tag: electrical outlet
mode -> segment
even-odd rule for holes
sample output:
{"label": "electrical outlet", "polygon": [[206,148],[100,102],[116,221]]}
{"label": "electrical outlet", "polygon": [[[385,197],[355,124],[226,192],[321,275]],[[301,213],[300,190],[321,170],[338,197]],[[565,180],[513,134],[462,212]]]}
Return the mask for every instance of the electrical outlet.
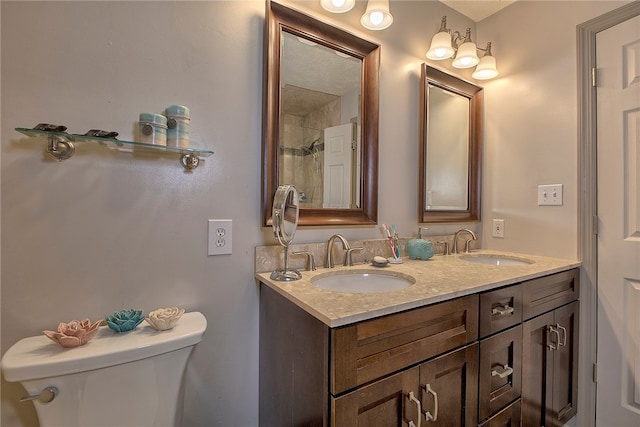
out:
{"label": "electrical outlet", "polygon": [[563,205],[563,184],[554,184],[552,185],[538,185],[538,206],[551,205]]}
{"label": "electrical outlet", "polygon": [[224,220],[208,220],[208,255],[219,255],[232,254],[232,219],[226,219]]}
{"label": "electrical outlet", "polygon": [[495,238],[504,238],[504,219],[493,219],[493,227],[492,236]]}

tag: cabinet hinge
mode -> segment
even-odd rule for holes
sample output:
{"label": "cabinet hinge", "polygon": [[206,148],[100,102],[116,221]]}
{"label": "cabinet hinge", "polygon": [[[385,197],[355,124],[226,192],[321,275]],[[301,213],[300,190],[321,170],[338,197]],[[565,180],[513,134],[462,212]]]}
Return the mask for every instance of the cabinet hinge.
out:
{"label": "cabinet hinge", "polygon": [[591,77],[592,83],[591,81],[592,87],[597,87],[597,68],[593,67],[591,70]]}
{"label": "cabinet hinge", "polygon": [[597,376],[598,372],[597,367],[597,363],[594,363],[593,366],[593,372],[592,374],[593,378],[592,378],[594,383],[597,383]]}
{"label": "cabinet hinge", "polygon": [[593,233],[594,235],[598,235],[599,229],[599,220],[598,216],[593,216],[592,221],[592,227]]}

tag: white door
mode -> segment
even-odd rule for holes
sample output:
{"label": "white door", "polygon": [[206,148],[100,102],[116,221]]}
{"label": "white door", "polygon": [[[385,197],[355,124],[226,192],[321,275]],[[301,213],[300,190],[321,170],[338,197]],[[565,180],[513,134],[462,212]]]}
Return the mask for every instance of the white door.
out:
{"label": "white door", "polygon": [[326,128],[324,132],[324,170],[323,207],[328,208],[349,208],[351,201],[351,186],[353,169],[352,165],[353,149],[352,142],[354,137],[353,132],[353,123],[347,123],[347,124]]}
{"label": "white door", "polygon": [[598,79],[597,98],[597,190],[599,227],[597,251],[598,257],[598,334],[597,362],[598,366],[596,424],[605,427],[625,427],[640,426],[640,170],[640,15],[599,33],[596,38]]}

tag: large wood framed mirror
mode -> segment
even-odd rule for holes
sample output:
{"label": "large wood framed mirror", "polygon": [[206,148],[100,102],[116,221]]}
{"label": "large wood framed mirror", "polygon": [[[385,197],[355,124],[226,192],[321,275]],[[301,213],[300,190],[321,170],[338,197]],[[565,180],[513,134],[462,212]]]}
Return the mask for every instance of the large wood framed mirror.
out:
{"label": "large wood framed mirror", "polygon": [[483,89],[480,87],[422,63],[420,91],[420,142],[419,171],[420,175],[419,190],[419,222],[426,223],[467,222],[479,221],[481,213],[481,186],[483,123]]}
{"label": "large wood framed mirror", "polygon": [[267,1],[265,22],[262,166],[262,226],[269,226],[272,222],[272,200],[279,185],[294,185],[299,194],[299,226],[336,225],[372,225],[377,223],[378,165],[379,66],[380,46],[277,3]]}

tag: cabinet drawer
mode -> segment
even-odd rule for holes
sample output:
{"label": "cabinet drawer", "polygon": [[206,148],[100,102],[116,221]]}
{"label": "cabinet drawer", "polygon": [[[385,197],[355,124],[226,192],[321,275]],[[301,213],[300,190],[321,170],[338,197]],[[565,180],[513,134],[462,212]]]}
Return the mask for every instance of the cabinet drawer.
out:
{"label": "cabinet drawer", "polygon": [[513,403],[484,422],[485,423],[480,424],[480,427],[521,427],[521,402],[522,401],[518,400]]}
{"label": "cabinet drawer", "polygon": [[480,337],[482,338],[508,328],[514,326],[522,321],[522,287],[519,285],[515,285],[480,294]]}
{"label": "cabinet drawer", "polygon": [[521,393],[522,332],[522,324],[497,334],[480,342],[479,381],[479,420],[485,420],[520,397]]}
{"label": "cabinet drawer", "polygon": [[579,297],[579,268],[566,271],[540,278],[527,281],[522,283],[523,289],[523,319],[526,320],[551,310],[578,299]]}
{"label": "cabinet drawer", "polygon": [[340,328],[332,329],[330,333],[330,392],[335,395],[461,346],[478,339],[478,295],[471,295],[465,297],[366,321]]}

